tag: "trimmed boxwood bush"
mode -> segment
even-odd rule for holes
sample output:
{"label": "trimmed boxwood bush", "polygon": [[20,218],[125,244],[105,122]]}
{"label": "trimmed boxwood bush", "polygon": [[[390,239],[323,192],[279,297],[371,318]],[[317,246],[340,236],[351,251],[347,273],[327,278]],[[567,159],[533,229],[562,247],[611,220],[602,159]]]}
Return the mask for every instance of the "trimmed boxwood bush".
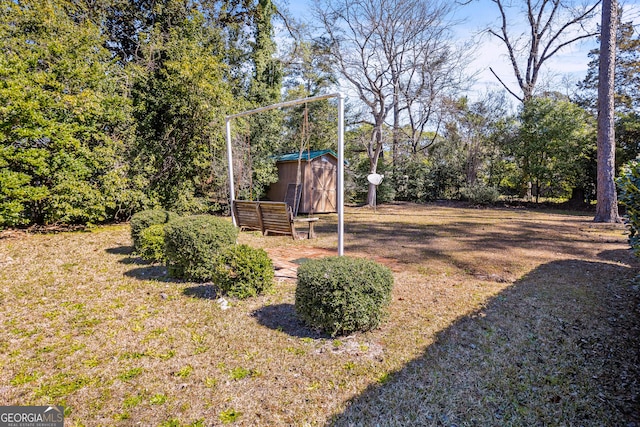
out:
{"label": "trimmed boxwood bush", "polygon": [[245,298],[259,295],[272,287],[274,278],[274,269],[272,261],[263,249],[257,249],[243,244],[230,246],[221,252],[218,258],[218,264],[214,281],[227,295],[239,298]]}
{"label": "trimmed boxwood bush", "polygon": [[134,249],[136,252],[140,252],[140,233],[145,229],[154,224],[164,224],[173,219],[178,218],[177,214],[168,211],[157,209],[152,209],[139,212],[133,215],[130,221],[131,233]]}
{"label": "trimmed boxwood bush", "polygon": [[370,260],[343,256],[344,257],[329,257],[305,262],[297,270],[297,286],[295,294],[295,305],[298,316],[309,325],[323,330],[331,335],[346,334],[356,331],[365,331],[376,328],[387,315],[387,309],[390,302],[393,283],[393,276],[390,269]]}
{"label": "trimmed boxwood bush", "polygon": [[203,281],[212,280],[216,272],[217,260],[220,251],[235,243],[238,232],[231,222],[209,215],[197,215],[175,219],[165,226],[165,252],[169,276],[197,281]]}
{"label": "trimmed boxwood bush", "polygon": [[139,248],[137,251],[141,258],[153,262],[162,262],[165,260],[164,245],[164,232],[165,224],[154,224],[140,231],[138,241],[139,239]]}

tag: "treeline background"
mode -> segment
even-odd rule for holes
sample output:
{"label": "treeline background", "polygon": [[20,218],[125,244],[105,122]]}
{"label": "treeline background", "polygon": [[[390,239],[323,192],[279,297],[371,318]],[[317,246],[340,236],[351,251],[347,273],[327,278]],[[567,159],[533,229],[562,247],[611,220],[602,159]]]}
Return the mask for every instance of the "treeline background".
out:
{"label": "treeline background", "polygon": [[[136,211],[158,206],[180,213],[224,212],[228,208],[224,116],[273,103],[336,91],[344,81],[326,38],[286,14],[269,0],[102,0],[0,0],[0,227],[40,224],[82,224],[126,220]],[[442,198],[492,200],[502,197],[523,197],[531,186],[535,195],[589,203],[595,196],[597,52],[593,51],[589,75],[569,93],[546,91],[514,108],[504,92],[468,99],[465,84],[450,85],[428,100],[435,113],[417,139],[397,135],[416,135],[410,121],[384,127],[382,157],[375,170],[386,177],[378,191],[378,202],[394,200],[425,202]],[[234,122],[234,159],[239,198],[259,198],[276,178],[274,155],[302,150],[336,148],[336,109],[330,100],[254,116]],[[640,42],[632,24],[622,24],[618,36],[619,61],[617,138],[619,165],[636,157],[640,143],[639,94]],[[366,176],[371,170],[371,120],[355,97],[348,104],[347,156],[349,163],[347,200],[364,201],[368,192]],[[465,81],[463,70],[459,70],[458,83]]]}

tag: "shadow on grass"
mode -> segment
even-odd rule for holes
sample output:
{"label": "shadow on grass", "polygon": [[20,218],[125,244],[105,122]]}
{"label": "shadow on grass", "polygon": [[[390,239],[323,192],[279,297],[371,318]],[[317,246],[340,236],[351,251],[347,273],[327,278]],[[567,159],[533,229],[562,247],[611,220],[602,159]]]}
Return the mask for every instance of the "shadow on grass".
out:
{"label": "shadow on grass", "polygon": [[221,295],[219,288],[211,284],[204,284],[183,289],[183,295],[195,298],[204,299],[214,300],[218,299]]}
{"label": "shadow on grass", "polygon": [[617,262],[589,262],[577,260],[554,261],[539,267],[488,302],[484,308],[460,319],[438,334],[435,342],[426,348],[423,354],[384,379],[382,384],[373,385],[347,403],[347,409],[328,423],[333,426],[370,426],[374,425],[433,426],[500,426],[504,425],[527,426],[560,425],[637,426],[640,421],[640,291],[631,280],[638,273],[639,262],[623,251],[606,251],[600,258]]}
{"label": "shadow on grass", "polygon": [[121,255],[129,255],[133,254],[134,250],[133,246],[117,246],[119,247],[110,248],[106,249],[106,252],[110,254]]}
{"label": "shadow on grass", "polygon": [[630,247],[629,249],[624,249],[603,251],[598,254],[598,257],[603,260],[623,263],[628,259],[634,257],[633,251]]}
{"label": "shadow on grass", "polygon": [[117,246],[119,247],[109,248],[104,251],[110,254],[125,256],[118,261],[119,263],[127,265],[135,264],[136,265],[151,265],[152,262],[145,260],[140,257],[135,255],[134,248],[131,246]]}
{"label": "shadow on grass", "polygon": [[127,265],[151,265],[154,264],[150,261],[144,260],[143,258],[134,256],[129,256],[127,257],[122,259],[118,261],[119,263]]}
{"label": "shadow on grass", "polygon": [[316,331],[308,327],[297,317],[294,304],[280,304],[265,306],[253,312],[252,316],[257,319],[258,323],[268,328],[281,331],[293,337],[302,338],[311,338],[315,339],[322,338],[329,338],[329,335]]}
{"label": "shadow on grass", "polygon": [[125,276],[141,280],[152,280],[164,282],[180,282],[180,280],[174,279],[168,276],[166,266],[158,264],[153,264],[145,267],[135,268],[124,273]]}

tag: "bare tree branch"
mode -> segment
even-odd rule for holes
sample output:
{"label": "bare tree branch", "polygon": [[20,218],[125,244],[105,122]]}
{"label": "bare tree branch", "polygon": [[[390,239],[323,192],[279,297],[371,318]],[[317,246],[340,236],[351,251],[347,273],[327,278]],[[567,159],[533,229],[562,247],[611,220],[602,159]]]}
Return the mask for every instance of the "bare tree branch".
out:
{"label": "bare tree branch", "polygon": [[[376,171],[378,159],[388,141],[387,126],[391,128],[391,142],[394,153],[403,138],[408,137],[414,142],[420,140],[427,126],[438,124],[439,98],[446,94],[455,92],[461,84],[458,68],[465,55],[461,55],[453,49],[449,34],[451,23],[447,21],[453,3],[442,0],[419,2],[412,0],[324,0],[317,3],[316,11],[332,44],[332,53],[342,75],[354,88],[361,102],[366,105],[371,116],[372,127],[367,146],[372,173]],[[375,196],[375,187],[370,187],[368,200],[370,204]]]}
{"label": "bare tree branch", "polygon": [[507,91],[513,96],[517,99],[522,102],[524,102],[524,99],[511,90],[502,80],[495,72],[492,67],[489,67],[489,69]]}
{"label": "bare tree branch", "polygon": [[[521,101],[525,101],[533,96],[543,65],[551,58],[564,48],[581,40],[592,37],[596,34],[595,29],[589,30],[585,26],[595,14],[600,2],[579,9],[572,7],[573,0],[522,0],[528,24],[528,36],[521,34],[513,40],[508,28],[508,21],[518,19],[508,14],[506,9],[513,3],[502,0],[492,0],[497,6],[500,13],[501,21],[499,29],[488,28],[487,32],[501,41],[504,45],[507,51],[515,77],[522,92],[522,96],[516,95],[514,91],[508,89],[502,80],[491,70],[494,75],[509,93]],[[520,64],[526,64],[524,75]],[[522,58],[520,54],[525,52],[526,57]],[[526,39],[525,43],[521,42]]]}

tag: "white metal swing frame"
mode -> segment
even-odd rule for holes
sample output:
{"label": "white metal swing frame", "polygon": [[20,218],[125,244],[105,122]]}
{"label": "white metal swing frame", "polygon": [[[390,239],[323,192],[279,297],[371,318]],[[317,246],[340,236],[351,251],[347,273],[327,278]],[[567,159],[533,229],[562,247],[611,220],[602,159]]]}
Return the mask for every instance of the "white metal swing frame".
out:
{"label": "white metal swing frame", "polygon": [[[229,187],[230,206],[232,206],[235,197],[231,135],[231,121],[236,118],[243,117],[270,110],[275,109],[293,106],[301,104],[333,98],[338,98],[338,145],[337,198],[338,226],[338,256],[344,255],[344,104],[345,96],[341,93],[335,93],[333,94],[323,95],[279,103],[227,116],[226,119],[226,135]],[[235,226],[237,222],[232,209],[230,209],[232,220]]]}

